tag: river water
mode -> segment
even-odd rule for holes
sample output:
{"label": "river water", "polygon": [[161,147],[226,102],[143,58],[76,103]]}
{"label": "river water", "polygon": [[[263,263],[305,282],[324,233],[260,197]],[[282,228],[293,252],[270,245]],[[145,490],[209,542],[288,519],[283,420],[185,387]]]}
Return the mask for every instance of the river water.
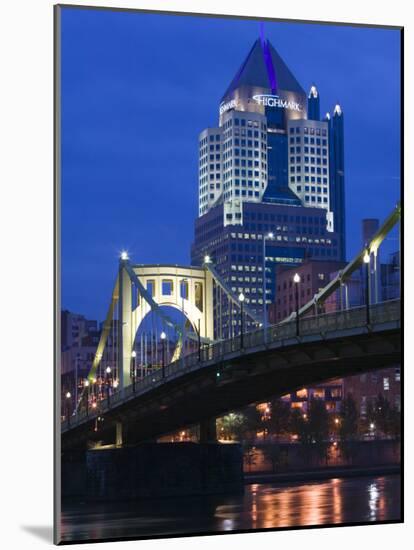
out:
{"label": "river water", "polygon": [[86,540],[114,538],[189,534],[238,530],[338,524],[353,522],[370,522],[400,519],[400,475],[388,475],[373,477],[364,477],[292,483],[279,483],[246,485],[243,495],[167,498],[136,503],[84,504],[79,505],[67,504],[62,508],[62,541]]}

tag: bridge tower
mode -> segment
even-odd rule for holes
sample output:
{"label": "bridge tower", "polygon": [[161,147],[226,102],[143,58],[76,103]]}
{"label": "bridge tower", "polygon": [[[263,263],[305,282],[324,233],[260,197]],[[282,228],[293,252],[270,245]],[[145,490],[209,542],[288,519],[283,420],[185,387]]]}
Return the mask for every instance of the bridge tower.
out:
{"label": "bridge tower", "polygon": [[[184,313],[196,334],[200,336],[202,341],[212,341],[214,337],[213,300],[213,277],[211,272],[204,267],[187,267],[175,265],[131,265],[127,256],[121,256],[118,277],[119,292],[118,303],[118,369],[121,389],[131,384],[131,360],[134,342],[140,326],[146,316],[151,310],[156,312],[166,326],[172,326],[182,338],[182,331],[181,327],[172,323],[168,316],[164,315],[160,306],[167,306],[172,307]],[[180,353],[182,345],[175,355]]]}

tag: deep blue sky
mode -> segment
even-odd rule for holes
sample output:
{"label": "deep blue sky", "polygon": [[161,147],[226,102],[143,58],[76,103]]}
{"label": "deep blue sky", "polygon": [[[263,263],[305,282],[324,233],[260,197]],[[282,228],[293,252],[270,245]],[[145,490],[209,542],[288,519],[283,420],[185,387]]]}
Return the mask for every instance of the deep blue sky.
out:
{"label": "deep blue sky", "polygon": [[[65,8],[62,14],[62,307],[102,320],[105,315],[116,273],[119,251],[126,248],[136,263],[189,263],[194,219],[197,214],[197,190],[198,134],[203,128],[218,125],[218,105],[222,95],[259,33],[259,23],[255,21],[160,15]],[[265,33],[306,91],[315,82],[320,92],[322,112],[331,111],[338,100],[345,115],[346,199],[348,257],[354,254],[361,246],[360,223],[363,217],[385,218],[399,198],[400,152],[400,31],[307,24],[265,22]]]}

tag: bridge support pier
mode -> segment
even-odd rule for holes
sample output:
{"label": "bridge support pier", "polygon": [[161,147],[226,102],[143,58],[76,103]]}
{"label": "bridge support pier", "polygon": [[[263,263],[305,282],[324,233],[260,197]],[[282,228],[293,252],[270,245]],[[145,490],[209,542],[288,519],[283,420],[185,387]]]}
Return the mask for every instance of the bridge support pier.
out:
{"label": "bridge support pier", "polygon": [[115,443],[117,447],[123,445],[123,427],[122,422],[118,421],[117,421],[115,425],[115,430],[116,428],[115,435]]}
{"label": "bridge support pier", "polygon": [[214,418],[200,422],[199,429],[199,443],[217,443],[216,419]]}

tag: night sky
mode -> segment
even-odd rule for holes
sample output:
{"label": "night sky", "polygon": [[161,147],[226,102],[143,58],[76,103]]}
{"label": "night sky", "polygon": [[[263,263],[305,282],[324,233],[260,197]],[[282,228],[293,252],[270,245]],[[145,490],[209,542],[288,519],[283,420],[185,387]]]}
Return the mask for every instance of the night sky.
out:
{"label": "night sky", "polygon": [[[204,128],[218,126],[218,107],[222,95],[259,34],[259,22],[253,21],[63,8],[62,17],[62,307],[98,319],[104,319],[117,271],[119,252],[126,248],[135,263],[170,263],[189,264],[194,219],[197,215],[198,171],[198,135]],[[400,197],[400,35],[398,30],[266,22],[264,32],[306,91],[315,82],[321,96],[321,114],[332,110],[336,102],[340,102],[345,118],[347,249],[349,259],[361,247],[361,219],[365,217],[386,217]],[[387,244],[388,250],[396,249],[398,242],[391,239]]]}

